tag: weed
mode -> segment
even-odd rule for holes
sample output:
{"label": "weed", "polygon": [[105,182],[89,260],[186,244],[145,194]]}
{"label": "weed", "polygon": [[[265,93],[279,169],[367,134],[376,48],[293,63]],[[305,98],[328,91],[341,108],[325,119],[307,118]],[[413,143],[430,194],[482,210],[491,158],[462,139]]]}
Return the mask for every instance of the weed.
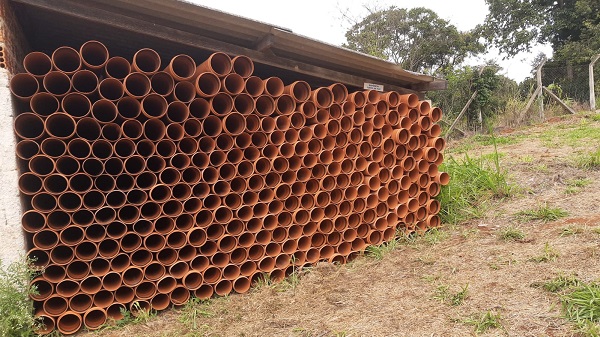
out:
{"label": "weed", "polygon": [[573,275],[569,276],[561,275],[550,280],[540,283],[535,283],[531,285],[535,287],[540,287],[549,292],[555,293],[564,290],[568,288],[580,286],[581,282]]}
{"label": "weed", "polygon": [[597,148],[597,149],[589,153],[586,153],[581,155],[576,158],[576,162],[577,166],[583,169],[590,170],[592,170],[600,168],[600,147]]}
{"label": "weed", "polygon": [[117,330],[126,326],[129,325],[141,323],[146,323],[152,318],[156,316],[157,312],[154,310],[141,308],[141,307],[137,301],[132,304],[132,308],[135,314],[123,308],[120,309],[120,312],[123,317],[118,320],[110,319],[97,331],[102,331]]}
{"label": "weed", "polygon": [[34,315],[34,310],[33,303],[28,296],[37,292],[36,288],[29,285],[30,280],[39,272],[33,266],[32,261],[26,259],[22,259],[11,263],[5,268],[0,260],[0,336],[18,336],[22,337],[37,336],[34,331],[42,327],[41,323]]}
{"label": "weed", "polygon": [[381,260],[386,255],[397,248],[398,244],[399,245],[397,240],[390,240],[390,241],[382,243],[381,245],[375,246],[370,246],[366,248],[366,255],[377,260]]}
{"label": "weed", "polygon": [[452,178],[449,185],[442,187],[441,192],[437,198],[441,202],[442,208],[439,214],[443,222],[453,224],[482,216],[484,210],[488,201],[495,198],[502,198],[511,195],[513,189],[506,183],[506,173],[500,169],[498,152],[496,151],[492,154],[493,160],[487,160],[480,158],[472,158],[467,155],[462,159],[458,160],[451,157],[441,165],[440,170],[448,173]]}
{"label": "weed", "polygon": [[332,336],[335,337],[347,337],[348,335],[349,334],[345,331],[335,331],[337,332],[333,332]]}
{"label": "weed", "polygon": [[209,318],[215,316],[214,312],[210,309],[210,300],[203,300],[193,297],[184,305],[180,312],[179,321],[190,329],[195,330],[199,329],[198,318]]}
{"label": "weed", "polygon": [[600,113],[596,113],[594,114],[589,118],[593,121],[600,121]]}
{"label": "weed", "polygon": [[561,229],[560,236],[562,237],[574,235],[583,233],[585,231],[580,227],[574,226],[570,225],[572,226],[568,226]]}
{"label": "weed", "polygon": [[548,242],[546,242],[544,246],[544,249],[542,254],[531,258],[530,261],[539,263],[546,262],[554,262],[560,255],[557,250],[550,246]]}
{"label": "weed", "polygon": [[523,163],[530,164],[534,162],[534,157],[530,155],[525,155],[520,158]]}
{"label": "weed", "polygon": [[435,228],[433,228],[424,233],[421,239],[425,242],[430,245],[434,245],[439,243],[449,237],[449,233],[441,229]]}
{"label": "weed", "polygon": [[499,232],[499,238],[503,240],[504,241],[522,241],[525,237],[526,236],[524,232],[518,227],[513,226],[509,226],[504,228]]}
{"label": "weed", "polygon": [[500,314],[492,311],[485,311],[487,312],[472,315],[471,317],[462,321],[466,324],[474,326],[475,332],[476,334],[485,332],[490,329],[502,328],[501,319],[502,319]]}
{"label": "weed", "polygon": [[561,218],[568,216],[568,212],[558,207],[551,207],[546,204],[544,204],[533,209],[521,211],[516,214],[517,218],[525,222],[530,221],[534,221],[538,220],[544,222],[548,222],[555,221]]}
{"label": "weed", "polygon": [[576,178],[578,179],[573,179],[569,180],[566,182],[567,186],[571,187],[575,187],[580,188],[585,187],[589,185],[593,182],[591,179],[585,178]]}
{"label": "weed", "polygon": [[450,291],[450,286],[446,285],[440,285],[435,291],[433,298],[442,302],[445,302],[453,306],[458,306],[463,304],[464,300],[468,298],[468,284],[464,285],[466,286],[461,287],[461,290],[455,293]]}
{"label": "weed", "polygon": [[584,284],[574,287],[572,291],[562,296],[561,300],[565,317],[574,323],[583,334],[589,336],[600,336],[600,327],[598,324],[600,321],[600,285],[596,283]]}
{"label": "weed", "polygon": [[141,306],[138,301],[134,301],[132,304],[132,313],[130,314],[134,317],[131,320],[132,323],[146,323],[156,316],[157,312],[154,310],[150,308],[146,309],[141,307]]}
{"label": "weed", "polygon": [[533,171],[535,172],[542,173],[548,173],[549,171],[549,170],[546,164],[538,164],[533,167]]}
{"label": "weed", "polygon": [[275,282],[271,278],[269,274],[267,273],[262,273],[261,277],[258,277],[256,281],[253,285],[255,290],[259,290],[266,287],[271,287]]}

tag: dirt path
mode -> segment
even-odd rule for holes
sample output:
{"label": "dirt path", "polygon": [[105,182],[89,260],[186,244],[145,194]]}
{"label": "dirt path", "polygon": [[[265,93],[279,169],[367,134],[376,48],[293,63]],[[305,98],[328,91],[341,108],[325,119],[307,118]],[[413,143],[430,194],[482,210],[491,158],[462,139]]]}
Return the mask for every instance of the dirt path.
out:
{"label": "dirt path", "polygon": [[[583,170],[575,165],[579,153],[585,153],[599,144],[600,124],[580,116],[510,134],[517,140],[499,146],[502,167],[508,170],[510,182],[518,186],[519,192],[511,198],[490,204],[484,218],[428,234],[411,242],[403,242],[379,260],[372,257],[361,257],[346,266],[321,264],[282,285],[263,285],[246,294],[214,299],[208,303],[160,314],[147,322],[128,326],[122,329],[90,334],[88,336],[316,336],[474,336],[475,326],[468,323],[474,317],[487,312],[498,314],[502,327],[488,330],[481,336],[575,336],[574,327],[561,317],[560,298],[536,285],[561,275],[576,275],[580,280],[589,281],[600,279],[600,171]],[[568,216],[557,221],[545,223],[539,221],[523,223],[515,215],[518,211],[532,209],[541,205],[559,207],[568,212]],[[526,235],[523,240],[507,241],[500,239],[500,233],[509,226],[520,228]],[[460,305],[453,305],[443,296],[456,294],[466,285],[467,295]],[[476,146],[468,152],[472,155],[485,154],[492,151],[492,146]]]}

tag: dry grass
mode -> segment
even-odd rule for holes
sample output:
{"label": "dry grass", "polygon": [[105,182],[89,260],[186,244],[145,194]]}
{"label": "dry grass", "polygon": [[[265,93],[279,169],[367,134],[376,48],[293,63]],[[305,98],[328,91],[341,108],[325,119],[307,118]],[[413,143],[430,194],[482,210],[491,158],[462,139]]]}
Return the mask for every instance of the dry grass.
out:
{"label": "dry grass", "polygon": [[[543,136],[549,126],[537,126],[518,132],[523,141],[499,146],[499,151],[509,154],[501,158],[501,165],[510,171],[509,181],[519,187],[519,194],[490,207],[483,218],[443,229],[433,237],[402,240],[379,258],[361,257],[346,266],[319,264],[287,287],[263,286],[247,294],[215,299],[191,310],[187,308],[162,313],[148,322],[98,334],[90,333],[82,336],[137,336],[152,337],[175,336],[315,336],[468,336],[477,334],[481,336],[574,336],[576,332],[574,325],[563,318],[559,296],[539,286],[565,275],[576,275],[580,281],[589,282],[600,278],[600,192],[600,171],[586,171],[569,163],[574,151],[586,151],[591,143],[584,141],[575,146],[553,142],[551,147],[544,146]],[[519,212],[535,209],[539,204],[563,208],[570,216],[547,222],[537,221],[523,223],[515,216]],[[442,288],[451,296],[459,293],[467,284],[468,290],[458,304],[438,297]],[[585,179],[590,182],[573,193],[565,193],[565,189],[572,179]],[[567,129],[581,117],[577,116],[551,124],[550,128],[563,127]],[[516,228],[523,233],[516,239],[499,239],[507,230]],[[490,145],[469,151],[471,156],[492,152]],[[565,228],[578,228],[576,235],[565,235]],[[592,122],[595,129],[600,133],[600,122]]]}

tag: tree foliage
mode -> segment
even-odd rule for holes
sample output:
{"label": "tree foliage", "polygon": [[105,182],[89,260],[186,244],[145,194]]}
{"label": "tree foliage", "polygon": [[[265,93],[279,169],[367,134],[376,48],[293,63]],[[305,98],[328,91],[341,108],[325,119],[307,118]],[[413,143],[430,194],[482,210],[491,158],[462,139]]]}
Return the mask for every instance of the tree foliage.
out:
{"label": "tree foliage", "polygon": [[477,40],[476,35],[471,32],[460,32],[456,27],[440,17],[433,11],[422,7],[410,9],[391,7],[386,10],[374,11],[359,22],[353,25],[346,33],[347,42],[345,47],[394,62],[408,70],[433,74],[439,73],[458,65],[470,54],[481,52],[485,49]]}
{"label": "tree foliage", "polygon": [[600,52],[600,1],[596,0],[485,0],[489,7],[489,13],[484,24],[479,27],[479,31],[492,43],[510,56],[513,56],[522,51],[528,51],[535,43],[551,43],[556,57],[576,63],[583,60],[588,61],[590,56]]}
{"label": "tree foliage", "polygon": [[504,108],[511,99],[519,98],[518,88],[517,83],[497,73],[501,69],[493,62],[489,62],[483,69],[467,66],[454,69],[447,73],[448,89],[444,91],[430,92],[428,95],[436,105],[440,106],[450,120],[453,120],[463,108],[474,91],[477,90],[477,94],[466,112],[467,124],[469,128],[475,128],[488,125],[497,115],[503,112]]}

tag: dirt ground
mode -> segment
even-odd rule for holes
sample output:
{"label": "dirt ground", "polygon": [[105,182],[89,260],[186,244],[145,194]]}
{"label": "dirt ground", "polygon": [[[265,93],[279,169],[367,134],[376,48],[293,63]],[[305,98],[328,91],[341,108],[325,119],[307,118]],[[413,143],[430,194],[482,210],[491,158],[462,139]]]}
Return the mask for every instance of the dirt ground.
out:
{"label": "dirt ground", "polygon": [[[600,132],[600,123],[577,116],[515,131],[505,137],[515,137],[517,141],[499,146],[502,168],[507,170],[510,183],[519,187],[515,196],[489,204],[485,217],[467,223],[445,227],[440,232],[427,235],[412,242],[403,242],[381,259],[363,256],[343,267],[323,263],[302,273],[298,282],[288,282],[286,286],[263,285],[246,294],[214,299],[206,304],[173,310],[159,314],[147,322],[129,325],[121,329],[81,334],[85,336],[140,336],[151,337],[174,336],[406,336],[475,336],[475,327],[468,323],[471,318],[489,311],[500,315],[501,328],[490,329],[480,336],[577,336],[574,326],[562,318],[560,297],[535,285],[561,275],[575,275],[583,281],[600,280],[600,181],[600,171],[580,169],[574,163],[575,157],[598,146],[597,137]],[[569,215],[565,218],[552,222],[522,222],[515,214],[544,204],[564,209]],[[456,293],[467,285],[467,297],[461,305],[454,305],[439,298],[440,290],[447,286],[450,293]],[[567,132],[581,127],[582,122],[596,133],[574,142],[562,138],[562,130]],[[527,235],[522,241],[501,241],[499,233],[508,226],[518,227]],[[476,146],[468,152],[471,156],[492,152],[492,146]],[[587,179],[587,186],[568,189],[573,179]],[[537,258],[552,251],[552,258],[542,263]],[[549,130],[555,130],[559,136],[553,137]]]}

